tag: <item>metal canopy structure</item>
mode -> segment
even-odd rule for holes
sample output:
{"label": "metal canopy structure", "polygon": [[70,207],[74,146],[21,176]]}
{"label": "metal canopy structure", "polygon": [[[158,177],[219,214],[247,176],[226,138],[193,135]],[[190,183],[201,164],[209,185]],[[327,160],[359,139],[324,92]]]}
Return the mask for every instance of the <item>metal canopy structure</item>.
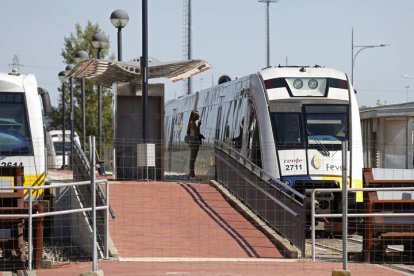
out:
{"label": "metal canopy structure", "polygon": [[[115,83],[135,83],[140,87],[142,86],[141,73],[141,66],[139,58],[128,62],[116,61],[111,61],[99,59],[83,59],[68,73],[68,77],[72,77],[80,79],[87,79],[92,80],[105,86],[110,87]],[[170,62],[162,62],[155,60],[150,60],[148,68],[149,73],[148,77],[149,79],[160,78],[167,78],[174,82],[188,78],[211,68],[210,64],[202,60],[195,59],[195,60],[178,61]]]}

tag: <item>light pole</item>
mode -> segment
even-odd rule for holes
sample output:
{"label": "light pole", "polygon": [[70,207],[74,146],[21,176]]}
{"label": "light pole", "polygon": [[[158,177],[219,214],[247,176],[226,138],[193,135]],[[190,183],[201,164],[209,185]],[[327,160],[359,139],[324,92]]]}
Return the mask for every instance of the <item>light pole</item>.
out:
{"label": "light pole", "polygon": [[114,27],[118,29],[117,37],[118,49],[118,61],[122,61],[122,28],[123,28],[127,25],[129,21],[129,16],[124,10],[118,9],[114,11],[113,11],[110,17],[111,22]]}
{"label": "light pole", "polygon": [[270,36],[269,17],[269,11],[270,3],[279,2],[279,0],[259,0],[259,2],[266,3],[266,46],[266,53],[267,53],[266,57],[267,63],[266,67],[270,67]]}
{"label": "light pole", "polygon": [[[403,78],[408,79],[414,79],[414,77],[404,74],[400,76]],[[408,85],[404,88],[406,88],[406,102],[408,102],[408,89],[411,87]]]}
{"label": "light pole", "polygon": [[[351,55],[352,61],[351,76],[352,86],[354,83],[354,74],[355,60],[358,54],[362,51],[366,49],[373,48],[383,47],[390,46],[390,44],[369,45],[354,45],[354,32],[352,28],[352,43],[351,47],[352,51]],[[354,48],[359,48],[359,49],[354,55]]]}
{"label": "light pole", "polygon": [[406,90],[406,101],[408,104],[408,89],[411,87],[408,85],[405,86]]}
{"label": "light pole", "polygon": [[[86,148],[86,128],[85,109],[85,102],[86,104],[85,95],[85,81],[82,77],[81,82],[81,96],[82,100],[81,107],[82,127],[82,145],[84,151]],[[75,59],[78,63],[80,60],[89,58],[89,54],[85,51],[81,50],[76,53]]]}
{"label": "light pole", "polygon": [[[192,58],[192,1],[190,0],[188,0],[187,3],[188,4],[187,9],[187,22],[186,26],[187,42],[186,49],[187,47],[187,60],[191,60]],[[187,94],[191,94],[192,90],[192,79],[190,76],[187,80]]]}
{"label": "light pole", "polygon": [[[102,117],[101,119],[102,111],[102,97],[101,86],[99,83],[97,88],[98,96],[98,150],[99,158],[101,158],[102,154]],[[107,47],[108,45],[108,40],[107,38],[104,34],[100,33],[99,34],[95,34],[92,39],[92,46],[98,50],[98,59],[102,58],[101,57],[101,53],[102,49]]]}
{"label": "light pole", "polygon": [[143,105],[142,114],[143,112],[142,119],[143,117],[142,128],[143,133],[142,135],[143,143],[147,143],[148,137],[148,0],[142,0],[142,48],[141,67],[142,89]]}
{"label": "light pole", "polygon": [[65,159],[66,155],[65,146],[65,138],[66,124],[65,119],[66,121],[65,114],[65,83],[66,75],[65,71],[61,71],[60,73],[59,71],[58,77],[61,82],[62,86],[62,130],[63,147],[62,148],[63,153],[62,154],[63,158],[62,163],[62,169],[64,169],[66,165],[66,161]]}
{"label": "light pole", "polygon": [[[70,116],[71,121],[70,134],[70,143],[71,147],[70,152],[71,156],[70,161],[70,168],[73,169],[72,167],[73,163],[73,146],[74,134],[75,124],[74,107],[74,103],[73,82],[73,78],[71,77],[69,78],[70,92],[70,111],[71,109]],[[74,67],[74,65],[72,64],[68,64],[65,69],[65,74],[68,75],[68,74]]]}

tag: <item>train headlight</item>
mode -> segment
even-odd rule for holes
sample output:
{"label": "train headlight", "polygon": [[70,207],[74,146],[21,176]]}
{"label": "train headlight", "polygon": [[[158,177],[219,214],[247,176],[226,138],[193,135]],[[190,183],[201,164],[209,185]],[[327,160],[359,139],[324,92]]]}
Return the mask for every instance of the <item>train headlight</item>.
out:
{"label": "train headlight", "polygon": [[303,81],[300,79],[295,79],[293,83],[294,88],[297,89],[301,89],[303,86]]}
{"label": "train headlight", "polygon": [[318,81],[315,79],[310,79],[308,82],[308,87],[311,89],[316,89],[318,86]]}

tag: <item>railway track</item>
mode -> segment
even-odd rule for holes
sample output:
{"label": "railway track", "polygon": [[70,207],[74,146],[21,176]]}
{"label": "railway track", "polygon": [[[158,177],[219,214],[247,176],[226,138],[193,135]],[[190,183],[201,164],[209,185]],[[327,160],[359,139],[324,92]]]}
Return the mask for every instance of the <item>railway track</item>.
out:
{"label": "railway track", "polygon": [[[336,260],[338,261],[342,259],[342,239],[330,238],[332,239],[316,239],[315,245],[316,247],[316,257],[317,259],[329,261],[330,260]],[[362,253],[362,248],[363,244],[362,237],[359,236],[355,237],[351,237],[347,239],[348,243],[348,252],[355,253]],[[414,274],[414,265],[404,264],[400,264],[387,263],[383,264],[378,264],[386,267],[396,270],[411,274]],[[398,246],[392,246],[387,248],[387,253],[403,253],[403,248]],[[307,247],[311,248],[312,244],[312,240],[306,240]]]}

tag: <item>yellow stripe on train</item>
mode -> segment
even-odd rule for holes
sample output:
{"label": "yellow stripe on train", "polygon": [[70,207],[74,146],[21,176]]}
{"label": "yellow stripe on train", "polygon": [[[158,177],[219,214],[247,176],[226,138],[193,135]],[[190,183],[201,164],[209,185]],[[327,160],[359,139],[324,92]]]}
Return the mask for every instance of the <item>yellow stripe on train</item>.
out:
{"label": "yellow stripe on train", "polygon": [[[44,185],[46,176],[44,172],[43,174],[25,174],[24,177],[24,186],[42,186]],[[33,190],[32,195],[35,198],[40,197],[44,195],[44,189],[40,189],[38,190]],[[28,190],[24,190],[24,194],[27,198],[29,194],[28,195],[29,191]]]}

